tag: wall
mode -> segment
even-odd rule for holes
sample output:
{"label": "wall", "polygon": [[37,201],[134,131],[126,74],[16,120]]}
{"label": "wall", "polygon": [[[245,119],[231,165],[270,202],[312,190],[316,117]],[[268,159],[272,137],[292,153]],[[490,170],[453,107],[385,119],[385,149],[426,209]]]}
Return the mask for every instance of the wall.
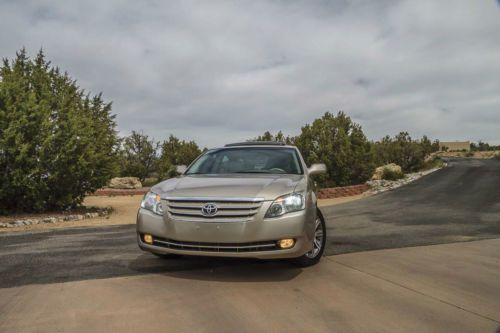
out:
{"label": "wall", "polygon": [[345,197],[362,194],[371,188],[368,184],[360,184],[362,185],[357,185],[341,187],[327,188],[323,188],[317,191],[317,195],[319,199],[328,199],[332,198]]}

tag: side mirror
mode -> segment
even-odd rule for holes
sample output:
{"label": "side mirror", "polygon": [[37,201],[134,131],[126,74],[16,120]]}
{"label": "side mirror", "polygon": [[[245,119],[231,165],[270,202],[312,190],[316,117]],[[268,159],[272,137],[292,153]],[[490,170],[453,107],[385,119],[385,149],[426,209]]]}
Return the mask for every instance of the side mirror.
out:
{"label": "side mirror", "polygon": [[327,169],[325,164],[321,163],[317,163],[319,164],[312,164],[311,167],[308,168],[308,174],[311,175],[323,174],[326,173]]}
{"label": "side mirror", "polygon": [[183,173],[187,170],[187,166],[185,165],[179,165],[177,166],[176,167],[176,172],[179,174],[185,174]]}

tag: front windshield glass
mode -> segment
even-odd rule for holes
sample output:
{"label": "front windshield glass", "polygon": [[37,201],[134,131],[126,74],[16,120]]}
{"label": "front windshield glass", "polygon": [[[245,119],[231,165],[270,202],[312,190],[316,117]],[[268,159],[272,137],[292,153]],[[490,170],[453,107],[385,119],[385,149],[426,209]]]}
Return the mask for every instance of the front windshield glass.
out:
{"label": "front windshield glass", "polygon": [[209,151],[196,160],[191,167],[187,170],[185,174],[222,174],[245,173],[284,174],[303,174],[296,149],[290,148],[263,148],[249,147],[245,148],[236,148],[220,149]]}

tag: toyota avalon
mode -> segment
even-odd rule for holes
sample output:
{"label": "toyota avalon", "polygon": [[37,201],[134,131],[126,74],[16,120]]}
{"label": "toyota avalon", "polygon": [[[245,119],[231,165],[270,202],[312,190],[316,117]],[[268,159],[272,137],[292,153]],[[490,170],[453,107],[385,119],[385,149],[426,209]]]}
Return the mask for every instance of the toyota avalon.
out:
{"label": "toyota avalon", "polygon": [[247,142],[232,144],[207,151],[200,156],[176,178],[172,178],[153,186],[143,199],[137,217],[137,238],[140,249],[164,258],[169,258],[179,255],[245,257],[267,259],[291,259],[300,266],[311,266],[320,260],[325,246],[326,234],[324,218],[318,208],[312,176],[326,171],[325,164],[314,164],[308,169],[297,147],[273,142]]}

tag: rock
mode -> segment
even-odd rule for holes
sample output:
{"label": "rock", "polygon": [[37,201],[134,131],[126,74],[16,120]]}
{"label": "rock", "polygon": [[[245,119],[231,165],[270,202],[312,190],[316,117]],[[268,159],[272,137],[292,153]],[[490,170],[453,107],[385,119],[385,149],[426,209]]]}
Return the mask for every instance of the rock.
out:
{"label": "rock", "polygon": [[370,187],[369,193],[375,194],[383,192],[394,189],[414,181],[421,177],[440,169],[441,168],[436,168],[428,170],[422,172],[418,172],[407,174],[404,178],[397,180],[392,181],[392,180],[381,179],[377,179],[371,180],[366,182]]}
{"label": "rock", "polygon": [[94,218],[99,216],[99,213],[95,212],[89,212],[85,214],[85,218],[90,219],[90,218]]}
{"label": "rock", "polygon": [[118,177],[111,179],[108,186],[111,188],[116,189],[138,189],[142,188],[142,184],[141,183],[137,177]]}
{"label": "rock", "polygon": [[81,214],[77,214],[75,215],[68,215],[63,219],[66,221],[71,221],[82,220],[86,217],[85,216]]}
{"label": "rock", "polygon": [[397,172],[401,173],[402,171],[401,167],[398,165],[394,163],[389,163],[391,164],[384,165],[376,168],[374,173],[371,179],[374,180],[381,180],[385,169],[389,169],[390,171]]}
{"label": "rock", "polygon": [[55,217],[47,217],[43,219],[42,222],[45,223],[55,223],[57,222],[57,218]]}
{"label": "rock", "polygon": [[97,212],[98,216],[106,216],[110,214],[112,212],[113,208],[111,206],[107,206],[107,207],[98,208]]}

